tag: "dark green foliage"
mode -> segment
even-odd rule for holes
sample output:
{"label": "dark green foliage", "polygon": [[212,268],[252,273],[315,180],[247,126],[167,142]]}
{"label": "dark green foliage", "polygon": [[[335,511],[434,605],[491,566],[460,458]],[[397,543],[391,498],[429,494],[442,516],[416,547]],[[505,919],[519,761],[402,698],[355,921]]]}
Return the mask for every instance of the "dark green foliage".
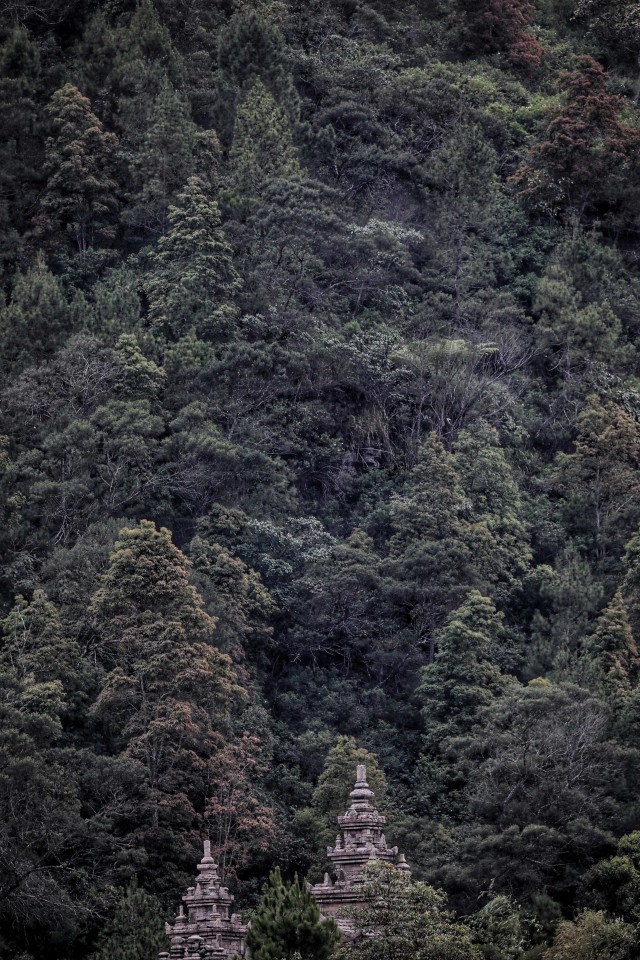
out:
{"label": "dark green foliage", "polygon": [[48,139],[45,168],[47,181],[42,200],[43,218],[41,228],[55,248],[66,238],[74,252],[84,255],[92,248],[109,242],[115,235],[115,215],[118,205],[114,169],[117,140],[114,134],[104,132],[101,122],[92,111],[90,101],[72,84],[67,84],[53,95],[49,108],[54,135]]}
{"label": "dark green foliage", "polygon": [[424,668],[417,694],[423,720],[423,756],[421,762],[421,799],[444,805],[443,813],[456,804],[456,793],[464,787],[465,779],[451,762],[452,746],[456,739],[470,732],[479,718],[481,710],[508,690],[509,680],[502,673],[496,661],[500,656],[500,649],[506,638],[502,620],[490,600],[473,590],[464,604],[451,614],[446,625],[436,636],[437,652],[433,663]]}
{"label": "dark green foliage", "polygon": [[196,808],[203,803],[208,762],[221,742],[221,734],[227,725],[232,697],[239,695],[229,659],[213,646],[215,620],[205,612],[201,598],[188,581],[188,561],[172,543],[167,529],[158,530],[148,521],[142,521],[139,527],[122,529],[99,587],[91,600],[90,613],[98,638],[96,653],[104,670],[92,714],[103,723],[117,752],[143,765],[149,798],[140,813],[152,833],[165,824],[188,826],[193,822]]}
{"label": "dark green foliage", "polygon": [[[524,688],[514,684],[506,695],[483,709],[473,733],[457,743],[458,769],[466,783],[466,798],[473,825],[458,828],[455,855],[442,857],[439,875],[468,908],[481,891],[491,888],[527,904],[531,891],[543,889],[561,903],[570,898],[581,875],[609,849],[612,831],[631,813],[628,775],[633,778],[634,756],[610,738],[606,705],[581,688],[567,684],[556,685],[547,680],[534,680]],[[613,790],[611,776],[623,778]],[[536,858],[534,850],[544,851],[544,857]]]}
{"label": "dark green foliage", "polygon": [[168,948],[169,942],[164,932],[164,923],[161,916],[159,901],[140,888],[134,878],[129,884],[121,897],[111,921],[106,924],[102,933],[99,947],[91,956],[91,960],[156,960],[159,952]]}
{"label": "dark green foliage", "polygon": [[[81,960],[114,942],[113,905],[134,875],[167,910],[187,884],[202,835],[208,835],[241,910],[251,910],[272,867],[317,879],[361,760],[385,812],[389,844],[403,847],[418,879],[444,888],[452,907],[469,915],[466,933],[427,887],[402,888],[410,929],[432,929],[445,954],[535,960],[593,948],[623,957],[636,916],[634,839],[639,826],[637,729],[640,721],[640,339],[638,53],[640,4],[631,0],[438,0],[392,3],[387,0],[89,0],[9,0],[0,11],[0,680],[2,691],[0,798],[0,952],[24,960]],[[394,930],[388,956],[428,956],[431,942]],[[133,890],[124,899],[147,907],[146,894]],[[302,881],[291,889],[311,909]]]}
{"label": "dark green foliage", "polygon": [[625,701],[638,684],[640,665],[640,656],[632,633],[627,603],[619,590],[598,620],[594,634],[585,642],[585,667],[587,683],[599,694],[617,701]]}
{"label": "dark green foliage", "polygon": [[622,837],[618,842],[616,853],[613,857],[603,860],[589,871],[584,880],[584,898],[590,905],[606,910],[610,915],[623,918],[628,923],[637,924],[640,913],[640,834],[636,832]]}
{"label": "dark green foliage", "polygon": [[280,871],[277,867],[270,875],[264,889],[247,938],[247,946],[254,960],[291,960],[297,955],[306,960],[328,960],[339,937],[334,921],[321,921],[318,906],[305,884],[296,877],[292,883],[284,884]]}
{"label": "dark green foliage", "polygon": [[23,27],[17,26],[5,36],[0,52],[0,125],[3,131],[2,144],[0,148],[0,253],[3,283],[13,269],[23,261],[25,241],[24,230],[32,214],[32,208],[41,186],[41,168],[44,150],[42,118],[39,114],[37,101],[42,89],[42,63],[40,50]]}
{"label": "dark green foliage", "polygon": [[88,309],[83,297],[79,294],[71,304],[61,283],[46,267],[40,259],[31,270],[16,275],[9,300],[0,313],[0,329],[2,337],[1,358],[2,369],[5,376],[15,375],[31,363],[49,358],[74,329],[82,325],[88,314]]}

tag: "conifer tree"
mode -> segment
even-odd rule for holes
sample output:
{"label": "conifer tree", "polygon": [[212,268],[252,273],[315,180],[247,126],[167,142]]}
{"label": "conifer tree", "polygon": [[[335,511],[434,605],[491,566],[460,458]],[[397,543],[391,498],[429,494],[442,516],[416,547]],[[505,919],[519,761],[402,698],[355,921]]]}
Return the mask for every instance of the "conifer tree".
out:
{"label": "conifer tree", "polygon": [[23,26],[18,26],[8,34],[0,49],[0,128],[3,132],[0,144],[0,272],[10,269],[20,258],[24,241],[24,231],[41,185],[43,150],[42,119],[39,114],[37,99],[40,92],[42,68],[39,49]]}
{"label": "conifer tree", "polygon": [[78,310],[80,299],[75,305],[68,303],[62,283],[48,269],[40,258],[34,267],[16,276],[8,304],[0,309],[0,368],[5,376],[18,373],[32,362],[47,359],[52,355],[64,337],[69,335],[82,318]]}
{"label": "conifer tree", "polygon": [[157,960],[158,953],[168,948],[169,942],[165,934],[160,904],[156,898],[145,892],[133,878],[123,892],[112,919],[104,927],[97,950],[91,955],[90,960]]}
{"label": "conifer tree", "polygon": [[136,0],[114,23],[101,9],[89,20],[78,52],[81,74],[89,94],[95,102],[100,102],[100,114],[112,129],[116,131],[126,153],[134,157],[138,152],[152,123],[154,104],[166,83],[179,90],[184,86],[185,68],[182,58],[173,45],[170,31],[162,21],[156,4],[151,0]]}
{"label": "conifer tree", "polygon": [[140,326],[141,305],[138,278],[132,269],[120,267],[108,271],[105,277],[93,287],[94,308],[93,315],[89,321],[91,332],[111,342],[115,341],[119,334],[136,330]]}
{"label": "conifer tree", "polygon": [[169,208],[169,230],[159,241],[156,250],[150,258],[152,268],[146,283],[152,324],[165,335],[176,340],[193,328],[198,336],[204,339],[224,338],[233,324],[234,314],[228,303],[230,297],[239,287],[239,278],[232,261],[232,250],[224,235],[217,203],[206,195],[199,180],[192,176],[178,195],[175,204]]}
{"label": "conifer tree", "polygon": [[625,545],[623,560],[624,576],[621,591],[626,603],[632,631],[634,639],[640,636],[640,532],[636,532]]}
{"label": "conifer tree", "polygon": [[[640,514],[640,483],[638,476],[640,431],[634,418],[621,406],[610,400],[602,402],[598,396],[590,396],[586,405],[576,418],[577,435],[572,453],[557,453],[550,477],[550,487],[562,495],[564,520],[569,529],[591,547],[600,564],[621,554],[629,530],[636,528]],[[627,564],[632,564],[632,555],[639,547],[632,548],[633,540],[627,547]],[[635,632],[634,611],[631,603],[632,626]],[[623,585],[623,591],[630,600],[627,588]]]}
{"label": "conifer tree", "polygon": [[122,529],[109,565],[89,608],[99,639],[98,654],[106,672],[93,711],[111,732],[118,749],[144,767],[149,791],[147,814],[153,829],[163,821],[191,823],[198,804],[205,805],[206,759],[221,745],[221,733],[227,726],[232,700],[239,693],[228,658],[214,647],[215,621],[204,610],[202,600],[188,579],[190,565],[186,557],[172,544],[168,529],[157,530],[152,522],[142,521],[139,527]]}
{"label": "conifer tree", "polygon": [[312,797],[312,807],[322,818],[330,832],[334,835],[337,817],[343,814],[349,805],[349,794],[353,788],[357,765],[366,764],[367,780],[375,795],[375,800],[378,807],[383,807],[387,786],[386,778],[378,763],[376,756],[366,749],[358,746],[354,737],[340,736],[327,755],[323,771],[320,776]]}
{"label": "conifer tree", "polygon": [[436,749],[444,738],[468,733],[477,718],[479,710],[505,691],[507,680],[492,660],[491,653],[505,635],[503,616],[497,612],[491,600],[474,590],[470,592],[465,602],[449,616],[446,626],[439,633],[437,639],[437,653],[434,663],[424,668],[418,693],[421,703],[425,734],[424,739],[427,746]]}
{"label": "conifer tree", "polygon": [[53,95],[49,109],[54,135],[48,139],[46,163],[47,183],[41,203],[45,219],[43,227],[46,234],[58,231],[69,238],[80,254],[86,254],[91,247],[107,244],[115,236],[115,216],[118,207],[115,156],[118,141],[114,134],[105,132],[101,122],[92,111],[90,101],[73,85],[68,83]]}
{"label": "conifer tree", "polygon": [[297,813],[294,825],[298,833],[313,850],[312,859],[317,867],[326,860],[326,848],[334,842],[337,818],[345,813],[350,804],[349,795],[354,786],[356,769],[359,764],[366,764],[367,779],[375,795],[376,806],[383,809],[387,787],[386,777],[378,762],[377,757],[365,748],[358,746],[354,737],[340,736],[327,754],[322,772],[319,777],[311,799],[311,805]]}
{"label": "conifer tree", "polygon": [[296,91],[289,72],[286,46],[282,33],[275,22],[276,18],[265,9],[257,10],[247,5],[238,9],[218,34],[217,61],[218,65],[217,102],[214,107],[214,125],[226,146],[231,142],[235,113],[238,103],[255,82],[259,81],[284,105],[289,116],[295,115],[298,102]]}
{"label": "conifer tree", "polygon": [[287,83],[285,69],[286,57],[283,37],[277,26],[261,11],[247,7],[238,10],[220,33],[218,43],[218,65],[239,89],[247,88],[259,77],[272,89],[282,91]]}
{"label": "conifer tree", "polygon": [[291,884],[284,884],[277,866],[265,886],[246,941],[253,960],[292,960],[297,953],[303,960],[329,960],[340,935],[333,920],[322,920],[317,903],[304,883],[296,877]]}
{"label": "conifer tree", "polygon": [[164,370],[152,361],[144,356],[135,335],[128,333],[121,335],[118,339],[114,351],[116,386],[118,396],[122,398],[143,398],[152,401],[157,400],[159,392],[164,385],[165,377]]}
{"label": "conifer tree", "polygon": [[92,816],[82,809],[78,782],[79,756],[65,744],[62,720],[68,707],[68,692],[76,675],[79,652],[75,643],[65,636],[56,607],[38,590],[30,602],[19,596],[13,608],[0,624],[0,923],[10,942],[15,935],[19,941],[33,923],[49,938],[58,934],[73,939],[75,923],[86,922],[100,897],[100,881],[93,861],[91,883],[86,871],[91,841],[86,821]]}
{"label": "conifer tree", "polygon": [[[430,663],[435,654],[435,636],[453,609],[462,602],[471,587],[500,599],[516,586],[523,569],[522,557],[528,554],[524,527],[510,508],[500,519],[493,508],[489,514],[485,508],[490,500],[476,471],[469,462],[462,464],[466,477],[463,485],[456,455],[447,450],[433,434],[422,443],[418,461],[409,474],[402,493],[392,503],[390,553],[382,568],[395,583],[389,588],[408,635]],[[497,451],[492,454],[485,450],[482,457],[488,462],[482,467],[502,475],[499,480],[503,495],[517,508],[504,459]],[[504,646],[499,663],[513,662],[513,651]],[[467,440],[462,456],[463,461],[474,445]],[[479,491],[477,510],[473,506],[474,486]]]}
{"label": "conifer tree", "polygon": [[536,340],[544,354],[547,368],[551,374],[556,373],[575,389],[580,378],[593,368],[594,363],[613,363],[622,368],[632,361],[632,351],[625,339],[621,323],[607,299],[594,303],[584,302],[581,293],[577,290],[567,269],[557,263],[552,263],[537,283],[533,307],[537,320],[535,330]]}
{"label": "conifer tree", "polygon": [[450,812],[461,802],[460,791],[465,787],[464,778],[447,755],[448,749],[456,738],[466,736],[478,721],[482,709],[507,691],[509,681],[496,664],[492,649],[499,648],[505,637],[503,616],[497,612],[492,601],[475,590],[470,592],[465,602],[451,614],[445,626],[437,635],[437,652],[434,662],[424,668],[416,696],[420,704],[423,723],[423,756],[420,763],[424,797],[444,804],[443,810]]}
{"label": "conifer tree", "polygon": [[2,636],[2,647],[0,651],[0,666],[10,666],[20,680],[32,684],[47,684],[50,690],[59,690],[60,702],[62,703],[64,686],[72,682],[78,669],[80,653],[76,643],[65,636],[58,609],[47,597],[43,590],[34,590],[32,598],[29,602],[23,596],[18,596],[12,609],[0,625]]}
{"label": "conifer tree", "polygon": [[263,186],[272,179],[290,177],[299,174],[301,170],[287,117],[259,78],[252,86],[237,111],[230,157],[233,185],[238,192],[247,197],[259,195]]}
{"label": "conifer tree", "polygon": [[168,225],[167,218],[169,205],[190,176],[195,172],[197,129],[190,116],[186,101],[165,78],[160,91],[150,108],[149,125],[134,162],[136,179],[139,185],[139,193],[131,208],[125,211],[128,224],[144,236],[157,236],[165,232]]}
{"label": "conifer tree", "polygon": [[531,640],[527,650],[527,665],[532,676],[543,676],[552,670],[566,670],[570,664],[574,666],[581,646],[590,628],[590,620],[600,607],[602,596],[602,586],[594,576],[588,563],[574,541],[570,540],[557,555],[553,569],[545,567],[538,568],[540,602],[532,620]]}
{"label": "conifer tree", "polygon": [[248,656],[255,662],[265,664],[267,652],[273,648],[272,629],[270,622],[276,608],[258,573],[250,568],[223,546],[207,537],[207,524],[203,521],[200,526],[200,534],[191,542],[190,551],[195,573],[209,611],[219,619],[217,628],[220,646],[238,662]]}
{"label": "conifer tree", "polygon": [[599,217],[618,227],[634,209],[627,210],[627,197],[634,198],[637,192],[637,182],[634,176],[636,158],[640,149],[640,135],[634,126],[623,123],[620,117],[622,106],[621,98],[609,92],[607,72],[593,57],[583,56],[576,59],[575,69],[561,75],[558,84],[564,102],[548,109],[544,138],[533,145],[528,162],[518,169],[512,179],[521,199],[547,215],[562,217],[573,226],[574,231]]}
{"label": "conifer tree", "polygon": [[587,681],[594,691],[607,699],[624,700],[637,685],[640,675],[640,656],[632,632],[627,605],[621,591],[617,591],[613,598],[599,618],[594,633],[585,643],[584,652],[586,676]]}

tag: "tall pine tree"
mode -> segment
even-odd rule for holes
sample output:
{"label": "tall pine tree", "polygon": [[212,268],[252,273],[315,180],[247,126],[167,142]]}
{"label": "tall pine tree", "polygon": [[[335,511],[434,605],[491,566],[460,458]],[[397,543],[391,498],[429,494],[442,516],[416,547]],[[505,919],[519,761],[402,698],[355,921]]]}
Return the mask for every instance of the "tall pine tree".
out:
{"label": "tall pine tree", "polygon": [[269,876],[245,943],[254,960],[292,960],[297,955],[305,960],[329,960],[340,935],[333,920],[321,920],[318,905],[305,884],[296,877],[291,884],[284,884],[278,867]]}
{"label": "tall pine tree", "polygon": [[90,960],[157,960],[158,952],[168,949],[169,941],[165,934],[160,904],[156,898],[150,895],[133,879],[122,894],[113,917],[103,928],[97,950],[91,955]]}
{"label": "tall pine tree", "polygon": [[47,182],[41,203],[44,216],[43,231],[56,243],[62,242],[65,237],[80,254],[85,254],[91,248],[108,244],[115,237],[115,219],[118,207],[117,190],[118,186],[115,174],[116,135],[104,131],[102,123],[93,112],[89,100],[72,84],[68,83],[53,95],[49,109],[54,135],[48,139],[46,162]]}
{"label": "tall pine tree", "polygon": [[106,671],[93,711],[108,730],[115,750],[143,766],[148,792],[143,811],[147,831],[162,827],[191,829],[204,808],[208,783],[207,761],[221,745],[234,695],[239,694],[229,658],[215,648],[215,620],[205,612],[201,598],[189,581],[190,562],[171,541],[170,532],[144,520],[138,527],[122,529],[109,565],[89,608],[99,639],[97,654]]}
{"label": "tall pine tree", "polygon": [[193,329],[201,339],[225,339],[233,325],[235,314],[228,301],[241,283],[232,261],[232,251],[223,231],[218,204],[207,196],[200,181],[192,176],[178,195],[175,204],[169,208],[169,231],[159,240],[156,251],[151,256],[151,269],[146,282],[151,322],[158,331],[169,338],[177,340]]}

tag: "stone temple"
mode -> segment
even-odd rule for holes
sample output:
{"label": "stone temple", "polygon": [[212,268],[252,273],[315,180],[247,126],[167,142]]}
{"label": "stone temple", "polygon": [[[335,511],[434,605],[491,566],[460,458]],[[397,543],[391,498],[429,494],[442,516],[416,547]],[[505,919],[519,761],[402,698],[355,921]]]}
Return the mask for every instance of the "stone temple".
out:
{"label": "stone temple", "polygon": [[344,916],[345,912],[357,905],[360,898],[359,888],[365,866],[371,861],[380,860],[395,864],[397,869],[405,873],[411,873],[404,854],[398,854],[398,847],[388,848],[383,830],[387,821],[372,804],[373,794],[366,780],[366,767],[360,764],[357,768],[357,778],[355,786],[350,795],[351,805],[348,811],[338,818],[339,830],[334,847],[327,847],[327,857],[334,864],[335,882],[327,872],[322,883],[312,887],[312,892],[324,917],[334,918],[344,935],[348,937],[353,931],[350,921]]}
{"label": "stone temple", "polygon": [[166,924],[166,932],[171,942],[170,952],[159,954],[159,960],[225,960],[235,956],[244,957],[244,941],[248,929],[237,914],[231,912],[234,899],[226,887],[222,886],[217,864],[211,856],[209,840],[204,842],[204,857],[197,866],[198,874],[193,887],[189,887],[173,924]]}
{"label": "stone temple", "polygon": [[[339,830],[334,847],[327,848],[328,859],[332,862],[335,880],[326,872],[323,882],[310,888],[323,917],[334,919],[345,937],[350,938],[355,935],[353,924],[345,914],[359,902],[361,881],[365,866],[372,861],[381,860],[392,863],[402,872],[411,873],[403,853],[398,855],[398,847],[387,847],[384,831],[386,820],[372,804],[374,796],[366,780],[366,767],[361,765],[357,767],[356,784],[350,795],[351,805],[343,816],[338,817]],[[174,923],[166,925],[166,932],[171,942],[170,951],[159,954],[159,960],[226,960],[245,956],[245,939],[248,927],[243,924],[239,915],[231,912],[234,898],[221,883],[217,865],[211,856],[210,844],[207,840],[204,844],[204,856],[198,866],[198,876],[193,887],[189,887]]]}

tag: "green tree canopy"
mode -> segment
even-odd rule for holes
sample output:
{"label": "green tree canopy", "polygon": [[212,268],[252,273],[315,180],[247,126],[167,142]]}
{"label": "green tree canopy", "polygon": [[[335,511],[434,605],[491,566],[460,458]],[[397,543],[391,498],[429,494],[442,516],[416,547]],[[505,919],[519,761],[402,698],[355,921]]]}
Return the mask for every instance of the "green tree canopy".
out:
{"label": "green tree canopy", "polygon": [[46,170],[48,175],[46,187],[42,200],[42,207],[45,218],[44,229],[53,234],[52,241],[60,243],[67,236],[79,254],[86,254],[90,248],[107,244],[115,237],[115,217],[118,208],[117,185],[115,169],[116,136],[112,133],[106,133],[101,122],[93,112],[89,100],[72,84],[68,83],[53,95],[49,109],[54,134],[47,142]]}
{"label": "green tree canopy", "polygon": [[169,941],[165,934],[160,904],[156,898],[150,895],[133,879],[122,893],[113,916],[103,928],[98,948],[91,954],[90,960],[157,960],[158,952],[168,949]]}
{"label": "green tree canopy", "polygon": [[151,269],[146,280],[151,322],[159,332],[174,340],[193,330],[203,339],[227,338],[233,326],[234,312],[228,301],[231,294],[238,290],[240,282],[232,260],[232,251],[222,229],[218,204],[208,197],[200,181],[192,176],[177,196],[175,204],[169,207],[169,230],[160,240],[150,259]]}
{"label": "green tree canopy", "polygon": [[277,178],[291,177],[301,172],[287,116],[260,80],[256,80],[239,106],[236,117],[230,156],[233,186],[242,195],[249,197],[261,194],[264,185]]}
{"label": "green tree canopy", "polygon": [[140,764],[145,772],[149,793],[145,812],[148,828],[156,828],[162,823],[191,825],[198,806],[202,811],[206,796],[207,760],[222,743],[221,731],[227,731],[233,698],[239,694],[229,658],[215,647],[215,620],[205,612],[202,600],[189,581],[190,562],[172,542],[168,529],[158,530],[150,521],[142,521],[139,526],[121,530],[108,566],[89,608],[98,637],[97,655],[104,667],[104,677],[92,712],[110,732],[115,749]]}
{"label": "green tree canopy", "polygon": [[329,960],[339,939],[337,927],[332,920],[321,920],[319,907],[304,883],[296,876],[293,882],[286,885],[283,881],[278,867],[271,873],[265,886],[248,934],[246,943],[254,960],[294,960],[296,955],[309,960]]}
{"label": "green tree canopy", "polygon": [[473,943],[469,930],[455,920],[452,914],[447,910],[445,897],[427,884],[412,881],[392,865],[378,860],[365,868],[362,890],[363,903],[352,910],[352,923],[363,935],[344,945],[337,955],[345,960],[403,960],[410,957],[414,960],[475,960],[482,955]]}

